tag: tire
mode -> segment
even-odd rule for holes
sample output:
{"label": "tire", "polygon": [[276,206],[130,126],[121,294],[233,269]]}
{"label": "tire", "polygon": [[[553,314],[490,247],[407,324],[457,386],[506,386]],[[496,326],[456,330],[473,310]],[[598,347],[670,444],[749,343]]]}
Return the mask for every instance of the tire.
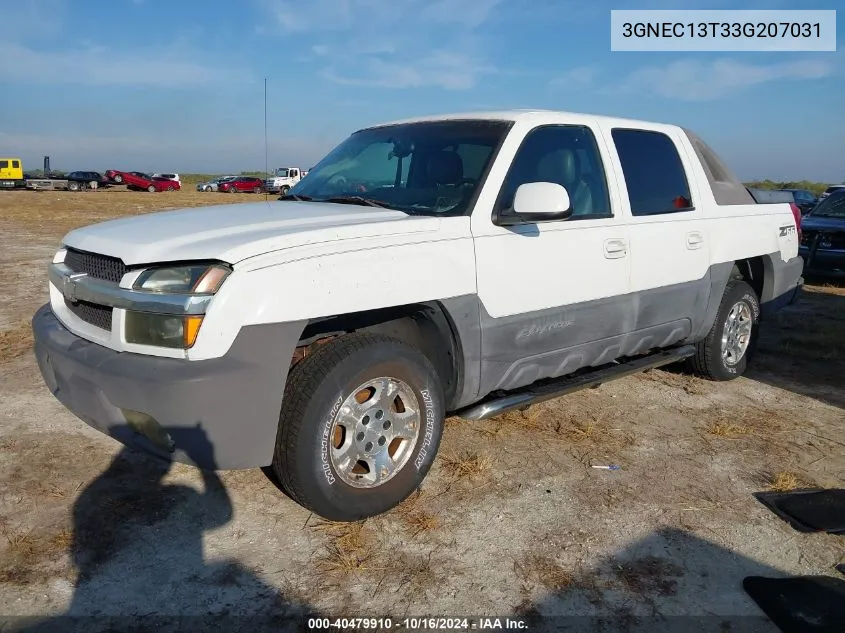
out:
{"label": "tire", "polygon": [[151,193],[153,193],[157,191],[155,186],[154,185],[150,185],[147,187],[147,191]]}
{"label": "tire", "polygon": [[174,191],[175,191],[175,187],[171,185],[167,187],[167,191],[171,192]]}
{"label": "tire", "polygon": [[[417,489],[431,467],[440,443],[444,416],[444,399],[439,379],[429,360],[412,346],[395,339],[367,334],[350,334],[320,346],[291,369],[285,390],[272,468],[286,493],[301,505],[330,521],[354,521],[383,513],[395,506]],[[397,397],[386,404],[378,404],[377,390],[369,391],[371,384],[378,384],[381,377],[398,389]],[[389,458],[380,473],[362,472],[360,457],[368,455],[363,451],[372,451],[370,458]],[[336,422],[352,402],[359,415],[344,416],[348,426],[338,432]],[[405,427],[405,441],[392,435],[403,426],[400,407],[413,423]],[[337,444],[352,448],[346,466],[334,451]]]}
{"label": "tire", "polygon": [[78,182],[77,182],[72,181],[68,183],[68,190],[71,191],[79,191],[80,187]]}
{"label": "tire", "polygon": [[120,184],[124,183],[123,182],[123,178],[121,175],[117,174],[116,174],[113,179],[115,183]]}
{"label": "tire", "polygon": [[231,186],[228,191],[230,193],[237,193],[238,191],[237,187],[233,186]]}
{"label": "tire", "polygon": [[[713,325],[707,336],[696,345],[696,353],[689,361],[689,367],[696,373],[709,380],[720,381],[734,380],[745,373],[748,362],[754,353],[759,333],[760,305],[758,297],[752,288],[743,281],[734,279],[727,284]],[[731,334],[729,326],[729,319],[736,323],[748,322],[749,326],[741,327]],[[726,354],[726,349],[731,348],[730,341],[739,339],[739,347],[732,347],[736,352],[742,347],[742,353]],[[727,337],[726,343],[723,347],[723,337]],[[742,330],[747,330],[743,337]]]}
{"label": "tire", "polygon": [[261,188],[259,187],[254,187],[253,189],[253,193],[257,194],[261,193]]}
{"label": "tire", "polygon": [[280,188],[280,195],[284,196],[287,195],[290,189],[290,187],[286,185]]}

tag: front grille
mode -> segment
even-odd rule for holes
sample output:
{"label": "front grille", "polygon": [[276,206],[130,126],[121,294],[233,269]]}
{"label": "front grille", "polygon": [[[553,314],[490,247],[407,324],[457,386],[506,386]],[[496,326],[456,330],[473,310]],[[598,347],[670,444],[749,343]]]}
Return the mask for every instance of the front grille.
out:
{"label": "front grille", "polygon": [[112,327],[112,314],[113,308],[83,301],[79,301],[74,303],[69,301],[65,297],[65,305],[72,313],[85,322],[107,331],[111,331]]}
{"label": "front grille", "polygon": [[118,258],[76,250],[68,247],[65,257],[64,263],[71,271],[79,273],[85,273],[94,278],[119,283],[124,275],[128,270],[127,266]]}

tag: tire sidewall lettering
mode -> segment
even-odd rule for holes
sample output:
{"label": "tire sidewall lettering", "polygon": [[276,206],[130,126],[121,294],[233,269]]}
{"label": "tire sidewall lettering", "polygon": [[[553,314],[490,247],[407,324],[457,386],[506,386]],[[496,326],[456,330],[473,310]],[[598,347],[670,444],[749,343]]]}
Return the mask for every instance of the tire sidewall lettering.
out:
{"label": "tire sidewall lettering", "polygon": [[421,470],[428,454],[428,450],[433,440],[435,420],[435,405],[434,400],[429,389],[422,389],[420,392],[425,410],[425,433],[417,456],[415,460],[414,464],[418,471]]}
{"label": "tire sidewall lettering", "polygon": [[343,403],[343,395],[341,394],[337,399],[333,405],[325,420],[320,440],[320,466],[328,484],[332,485],[337,481],[333,473],[329,456],[330,438],[332,426],[335,418]]}

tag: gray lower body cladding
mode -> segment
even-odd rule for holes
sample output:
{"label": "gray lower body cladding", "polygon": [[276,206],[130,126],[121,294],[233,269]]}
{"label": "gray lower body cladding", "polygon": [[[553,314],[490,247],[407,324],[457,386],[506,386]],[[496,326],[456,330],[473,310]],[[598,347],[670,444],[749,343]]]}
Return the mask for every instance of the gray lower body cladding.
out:
{"label": "gray lower body cladding", "polygon": [[208,469],[250,468],[268,465],[272,460],[283,392],[290,361],[304,324],[300,323],[249,326],[242,329],[227,354],[217,359],[198,361],[164,358],[114,351],[76,336],[58,321],[49,306],[45,304],[35,315],[32,322],[36,357],[44,380],[54,395],[74,414],[91,426],[127,445],[134,446],[164,458]]}
{"label": "gray lower body cladding", "polygon": [[[585,368],[601,366],[618,358],[643,354],[651,350],[698,342],[706,336],[712,327],[726,286],[730,279],[734,262],[712,265],[702,278],[688,282],[523,314],[499,318],[490,317],[477,297],[460,297],[442,302],[462,342],[464,375],[462,393],[455,399],[459,406],[467,406],[493,392],[518,389],[539,380],[563,376]],[[799,256],[785,263],[777,253],[763,256],[766,282],[762,290],[761,303],[764,314],[768,314],[793,301],[800,286],[803,262]]]}

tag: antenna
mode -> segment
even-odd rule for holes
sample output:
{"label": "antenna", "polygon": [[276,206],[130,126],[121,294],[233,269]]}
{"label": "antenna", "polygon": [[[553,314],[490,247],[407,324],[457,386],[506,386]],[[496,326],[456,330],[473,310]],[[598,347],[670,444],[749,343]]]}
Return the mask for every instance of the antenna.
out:
{"label": "antenna", "polygon": [[[269,178],[268,151],[268,142],[267,119],[267,79],[265,76],[264,81],[264,138],[265,160],[265,178]],[[265,189],[265,198],[266,196],[266,187]]]}

